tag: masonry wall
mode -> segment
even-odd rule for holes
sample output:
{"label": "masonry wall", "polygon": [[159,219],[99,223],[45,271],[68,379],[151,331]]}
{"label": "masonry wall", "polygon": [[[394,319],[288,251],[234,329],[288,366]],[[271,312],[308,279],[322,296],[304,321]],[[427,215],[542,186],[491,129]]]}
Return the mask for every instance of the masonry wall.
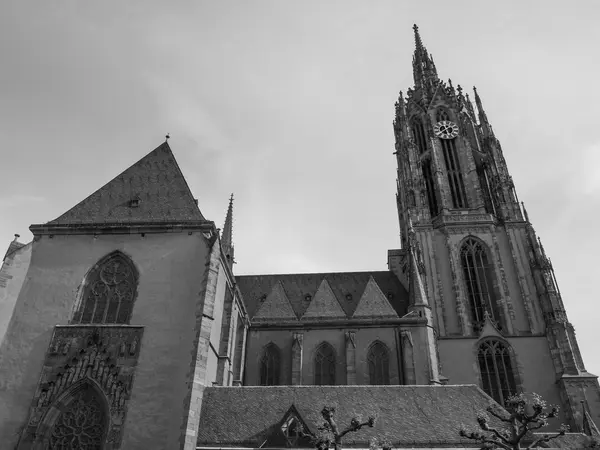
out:
{"label": "masonry wall", "polygon": [[30,264],[32,244],[30,243],[7,256],[1,266],[0,273],[0,347],[7,330],[16,304],[19,293],[22,287]]}
{"label": "masonry wall", "polygon": [[122,448],[174,448],[178,447],[184,401],[189,389],[187,376],[194,345],[195,310],[205,279],[208,251],[205,239],[201,233],[184,233],[115,235],[85,236],[44,236],[33,241],[29,273],[17,300],[14,315],[0,349],[0,440],[6,448],[13,448],[17,441],[20,428],[27,418],[30,404],[36,387],[53,328],[56,324],[68,324],[72,314],[79,287],[87,271],[100,259],[114,250],[119,250],[131,257],[139,272],[139,284],[131,324],[145,327],[124,430]]}
{"label": "masonry wall", "polygon": [[273,343],[279,347],[282,359],[280,380],[282,385],[292,385],[291,373],[293,332],[303,332],[302,385],[312,385],[314,378],[313,359],[317,348],[322,342],[327,342],[333,346],[336,354],[336,385],[347,385],[346,358],[346,331],[355,330],[356,358],[356,385],[362,385],[369,384],[369,376],[367,356],[370,345],[378,340],[384,343],[388,348],[390,357],[390,384],[399,384],[401,379],[398,358],[395,331],[394,327],[380,328],[324,328],[300,330],[296,329],[292,330],[250,329],[247,339],[247,348],[245,368],[245,385],[251,386],[260,384],[260,362],[264,348],[268,343]]}
{"label": "masonry wall", "polygon": [[[517,371],[524,392],[540,394],[548,403],[562,406],[559,389],[556,383],[556,378],[547,340],[545,336],[536,336],[534,337],[515,337],[506,339],[512,348],[514,352],[517,367],[512,369]],[[459,338],[457,339],[439,339],[438,343],[443,375],[449,378],[448,384],[475,384],[482,387],[480,372],[477,359],[477,350],[480,339]]]}

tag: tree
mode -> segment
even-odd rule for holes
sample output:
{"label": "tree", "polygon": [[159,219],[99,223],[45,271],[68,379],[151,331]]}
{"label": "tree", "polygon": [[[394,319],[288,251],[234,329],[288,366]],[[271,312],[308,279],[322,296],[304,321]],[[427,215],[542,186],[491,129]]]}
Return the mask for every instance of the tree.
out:
{"label": "tree", "polygon": [[[327,450],[332,447],[336,450],[342,450],[342,439],[348,432],[355,432],[366,426],[373,427],[375,423],[375,417],[369,417],[367,421],[361,422],[359,418],[353,417],[347,427],[341,431],[340,430],[334,418],[335,408],[325,406],[321,412],[322,415],[325,421],[322,425],[317,427],[318,433],[314,436],[310,435],[315,446],[319,450]],[[305,436],[309,436],[309,435],[302,430],[302,434]]]}
{"label": "tree", "polygon": [[[498,448],[510,450],[537,448],[539,444],[549,441],[565,434],[569,428],[563,424],[558,432],[551,434],[545,434],[540,437],[535,437],[532,433],[548,425],[548,420],[557,418],[559,409],[556,405],[548,407],[547,402],[542,399],[540,395],[533,393],[529,398],[522,393],[508,397],[506,404],[508,415],[504,412],[500,412],[491,406],[487,408],[487,412],[503,423],[501,427],[492,427],[489,423],[489,417],[485,413],[478,416],[477,420],[480,428],[483,432],[467,432],[464,428],[459,431],[460,436],[482,443],[482,448]],[[527,447],[523,447],[523,440],[533,440]]]}

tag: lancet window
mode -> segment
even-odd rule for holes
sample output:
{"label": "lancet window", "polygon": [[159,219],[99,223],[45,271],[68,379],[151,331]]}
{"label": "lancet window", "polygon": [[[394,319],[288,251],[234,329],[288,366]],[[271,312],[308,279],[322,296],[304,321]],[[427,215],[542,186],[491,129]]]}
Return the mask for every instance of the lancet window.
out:
{"label": "lancet window", "polygon": [[[440,139],[444,160],[446,167],[452,203],[452,207],[456,209],[463,208],[468,208],[467,203],[462,171],[461,170],[456,147],[456,138],[452,139]],[[451,120],[448,112],[443,109],[438,109],[436,116],[437,122]]]}
{"label": "lancet window", "polygon": [[314,359],[314,385],[335,385],[335,353],[331,345],[327,343],[323,343],[317,348]]}
{"label": "lancet window", "polygon": [[279,349],[276,345],[271,343],[265,347],[263,353],[260,364],[260,386],[272,386],[280,384],[280,353]]}
{"label": "lancet window", "polygon": [[438,108],[436,115],[436,119],[438,122],[443,121],[449,121],[450,119],[449,115],[446,110],[440,108],[439,110]]}
{"label": "lancet window", "polygon": [[367,358],[369,370],[369,380],[371,385],[390,385],[389,366],[389,352],[386,346],[380,342],[376,342],[370,347]]}
{"label": "lancet window", "polygon": [[74,314],[73,323],[116,324],[128,324],[130,320],[136,295],[138,280],[137,272],[131,260],[120,252],[115,252],[99,262],[87,275],[78,309]]}
{"label": "lancet window", "polygon": [[482,382],[482,387],[484,391],[500,404],[504,404],[510,395],[516,394],[517,389],[512,364],[510,350],[507,345],[498,340],[486,340],[479,346],[478,353],[478,361]]}
{"label": "lancet window", "polygon": [[494,289],[494,282],[493,267],[489,262],[486,249],[480,241],[472,238],[467,238],[461,247],[460,253],[464,279],[468,296],[472,322],[477,328],[482,323],[485,317],[486,310],[494,321],[500,321],[500,316]]}
{"label": "lancet window", "polygon": [[431,159],[428,159],[422,162],[422,170],[423,178],[425,183],[428,203],[430,213],[431,217],[435,217],[438,213],[438,206],[433,175]]}
{"label": "lancet window", "polygon": [[427,145],[426,136],[424,128],[423,123],[420,118],[415,118],[412,122],[412,131],[415,144],[420,154],[424,153],[427,149]]}

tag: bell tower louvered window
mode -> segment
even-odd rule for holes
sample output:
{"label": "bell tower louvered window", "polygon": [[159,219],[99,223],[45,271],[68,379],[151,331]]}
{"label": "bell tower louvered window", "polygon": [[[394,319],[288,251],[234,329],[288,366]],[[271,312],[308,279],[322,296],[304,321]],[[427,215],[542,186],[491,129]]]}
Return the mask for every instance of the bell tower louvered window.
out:
{"label": "bell tower louvered window", "polygon": [[269,344],[264,349],[260,364],[260,386],[272,386],[280,384],[280,352],[277,346],[273,344]]}
{"label": "bell tower louvered window", "polygon": [[371,385],[390,385],[389,368],[389,352],[386,346],[380,342],[376,342],[370,347],[367,358],[369,369],[369,380]]}
{"label": "bell tower louvered window", "polygon": [[510,396],[516,394],[516,385],[509,348],[499,340],[487,340],[480,345],[478,351],[478,361],[482,382],[482,387],[484,391],[500,404],[504,404]]}
{"label": "bell tower louvered window", "polygon": [[120,252],[114,252],[101,261],[87,274],[79,307],[74,315],[72,323],[113,324],[128,324],[130,320],[136,295],[138,280],[137,272],[131,260]]}
{"label": "bell tower louvered window", "polygon": [[[466,193],[464,185],[463,176],[460,165],[456,145],[456,138],[448,139],[440,139],[444,161],[447,171],[448,180],[452,202],[453,209],[460,209],[468,207]],[[448,114],[444,109],[438,110],[436,118],[438,122],[447,121],[451,120]]]}
{"label": "bell tower louvered window", "polygon": [[326,343],[323,343],[317,348],[314,359],[314,385],[335,385],[335,364],[336,364],[334,351],[330,344]]}
{"label": "bell tower louvered window", "polygon": [[497,302],[494,291],[494,281],[493,268],[489,262],[486,250],[481,242],[473,238],[469,238],[462,244],[460,252],[462,269],[468,297],[472,322],[477,328],[484,320],[486,310],[490,315],[493,321],[499,322],[500,317]]}

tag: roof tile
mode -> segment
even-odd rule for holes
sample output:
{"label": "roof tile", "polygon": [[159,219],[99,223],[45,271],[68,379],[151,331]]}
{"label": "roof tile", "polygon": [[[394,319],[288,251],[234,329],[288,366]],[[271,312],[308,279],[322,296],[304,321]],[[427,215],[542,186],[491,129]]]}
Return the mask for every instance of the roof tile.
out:
{"label": "roof tile", "polygon": [[281,283],[294,310],[297,317],[302,317],[315,295],[322,281],[326,280],[347,317],[351,318],[370,279],[372,277],[395,311],[401,317],[406,314],[408,303],[408,293],[393,272],[387,271],[376,271],[372,272],[319,273],[305,274],[257,275],[236,276],[236,280],[241,291],[250,317],[254,317],[263,299],[268,295],[275,284]]}
{"label": "roof tile", "polygon": [[205,220],[200,211],[167,142],[165,142],[92,194],[49,224],[90,224],[113,223],[184,222]]}
{"label": "roof tile", "polygon": [[476,429],[476,416],[494,401],[474,385],[455,385],[451,386],[282,386],[260,387],[210,387],[205,390],[199,428],[198,445],[207,447],[230,446],[259,446],[268,439],[274,425],[280,423],[281,419],[291,406],[295,406],[309,427],[314,429],[323,422],[320,412],[324,406],[336,407],[336,421],[341,426],[348,424],[352,417],[359,416],[364,420],[369,416],[376,416],[376,426],[347,435],[344,441],[345,446],[365,446],[373,438],[388,440],[395,446],[420,446],[439,444],[462,444],[469,447],[473,442],[460,438],[459,431],[464,424],[469,428]]}

